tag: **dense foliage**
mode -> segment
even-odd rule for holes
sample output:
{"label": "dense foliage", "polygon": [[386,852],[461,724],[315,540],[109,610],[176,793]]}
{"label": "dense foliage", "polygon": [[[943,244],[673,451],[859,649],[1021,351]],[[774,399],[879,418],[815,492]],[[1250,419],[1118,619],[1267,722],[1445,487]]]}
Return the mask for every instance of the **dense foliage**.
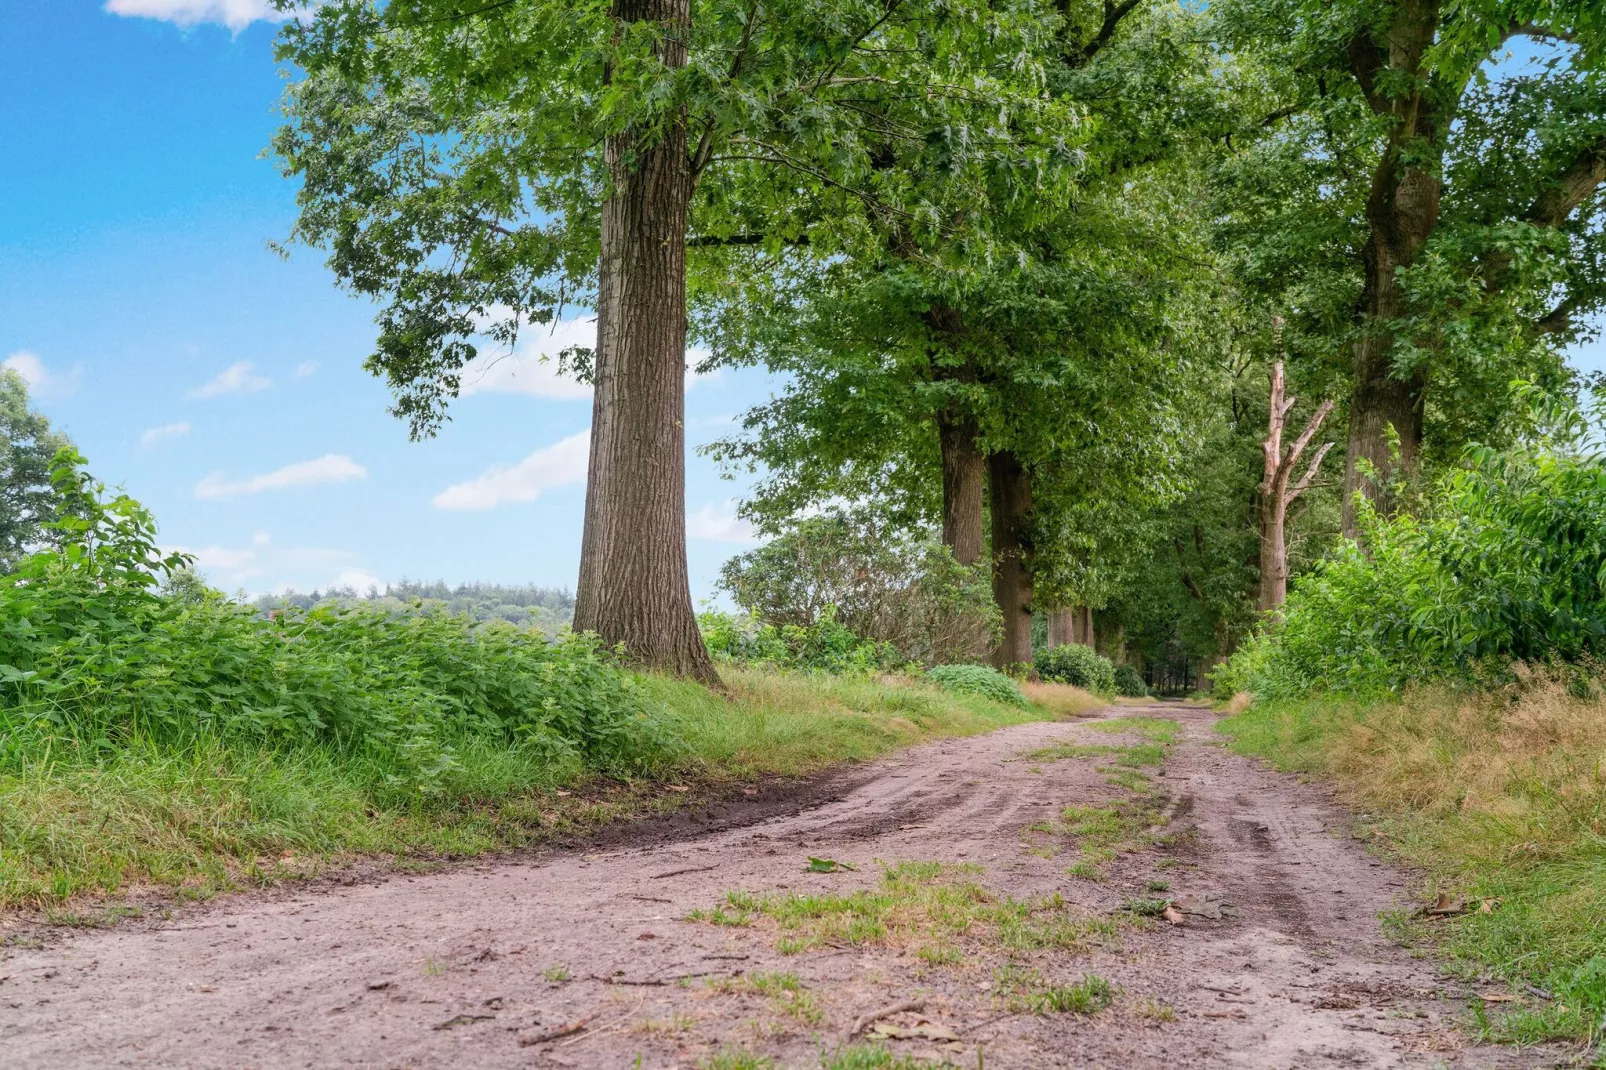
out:
{"label": "dense foliage", "polygon": [[176,741],[204,736],[248,739],[269,747],[321,746],[343,751],[370,768],[376,789],[406,793],[439,791],[452,784],[458,747],[488,743],[540,765],[628,768],[665,757],[673,747],[660,731],[637,684],[588,638],[570,637],[552,644],[539,631],[425,608],[289,608],[269,618],[213,595],[170,597],[156,590],[161,579],[183,569],[187,559],[157,551],[151,514],[126,495],[110,496],[82,470],[82,457],[65,450],[57,457],[51,479],[68,515],[54,524],[61,545],[31,555],[0,586],[0,714],[9,756],[23,754],[38,735],[64,734],[82,745],[113,750],[135,739]]}
{"label": "dense foliage", "polygon": [[761,664],[781,668],[852,674],[896,668],[903,660],[892,644],[862,637],[837,621],[829,606],[817,619],[807,624],[768,624],[751,615],[743,617],[712,610],[699,615],[699,625],[710,653],[716,657],[741,664]]}
{"label": "dense foliage", "polygon": [[1071,643],[1046,648],[1037,654],[1034,664],[1037,673],[1043,680],[1071,684],[1102,695],[1114,693],[1116,686],[1115,668],[1109,660],[1085,644]]}
{"label": "dense foliage", "polygon": [[1606,461],[1568,448],[1534,447],[1502,452],[1475,450],[1464,469],[1445,476],[1429,496],[1421,517],[1363,514],[1365,551],[1349,546],[1303,579],[1287,603],[1284,619],[1240,651],[1218,677],[1218,691],[1247,690],[1259,696],[1297,696],[1315,691],[1374,692],[1411,682],[1500,672],[1512,661],[1568,660],[1601,654],[1606,643]]}
{"label": "dense foliage", "polygon": [[928,670],[926,676],[940,687],[951,692],[979,695],[1003,703],[1024,707],[1029,706],[1030,702],[1011,678],[988,666],[961,664],[937,665]]}
{"label": "dense foliage", "polygon": [[57,516],[61,505],[49,479],[51,462],[58,450],[70,444],[66,436],[51,430],[48,419],[31,406],[26,382],[16,370],[0,367],[0,572],[12,571],[25,554],[51,540],[54,532],[45,526]]}
{"label": "dense foliage", "polygon": [[1126,697],[1146,697],[1151,693],[1142,677],[1132,665],[1123,664],[1114,667],[1114,689],[1116,694]]}
{"label": "dense foliage", "polygon": [[995,641],[998,615],[984,569],[959,565],[934,535],[919,529],[913,535],[865,511],[841,512],[805,519],[760,548],[729,560],[722,570],[721,583],[737,603],[765,625],[810,628],[828,619],[870,641],[889,644],[903,661],[932,664],[983,659]]}

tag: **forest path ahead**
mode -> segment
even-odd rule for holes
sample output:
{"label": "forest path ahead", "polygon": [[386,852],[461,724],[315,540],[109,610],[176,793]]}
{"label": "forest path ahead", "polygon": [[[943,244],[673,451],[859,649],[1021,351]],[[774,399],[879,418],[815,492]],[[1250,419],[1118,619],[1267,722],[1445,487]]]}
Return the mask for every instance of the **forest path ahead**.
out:
{"label": "forest path ahead", "polygon": [[[1148,787],[1111,747],[1141,744],[1142,736],[1097,730],[1097,721],[1042,723],[927,745],[863,768],[833,796],[787,813],[673,838],[268,898],[237,897],[181,912],[170,924],[90,932],[0,957],[0,1062],[11,1067],[686,1067],[743,1049],[788,1066],[814,1066],[842,1051],[859,1016],[910,999],[924,1007],[883,1018],[877,1043],[941,1064],[996,1067],[1393,1067],[1549,1065],[1540,1052],[1468,1047],[1457,1026],[1473,993],[1384,939],[1378,913],[1403,906],[1408,876],[1365,853],[1326,793],[1224,751],[1205,707],[1111,707],[1097,717],[1161,717],[1183,724],[1162,771],[1149,767]],[[775,918],[727,906],[728,926],[686,919],[738,890],[775,895],[845,896],[866,888],[854,911],[794,911],[801,929],[779,929]],[[1113,1003],[1092,1015],[1029,1008],[1090,973],[1113,984]],[[953,879],[1038,906],[1013,928],[997,924],[998,900],[939,893]],[[889,886],[877,861],[972,864],[923,884],[916,870]],[[1182,926],[1131,912],[1134,899],[1190,898]],[[1100,881],[1066,874],[1100,839],[1118,850]],[[856,871],[806,872],[808,855],[858,864]],[[813,935],[817,946],[783,955],[776,944]]]}

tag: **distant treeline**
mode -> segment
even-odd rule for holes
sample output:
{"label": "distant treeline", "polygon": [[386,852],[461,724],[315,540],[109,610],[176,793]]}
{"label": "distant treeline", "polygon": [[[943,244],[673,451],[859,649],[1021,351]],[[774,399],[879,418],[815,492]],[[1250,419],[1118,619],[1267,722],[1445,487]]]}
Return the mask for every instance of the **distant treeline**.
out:
{"label": "distant treeline", "polygon": [[532,585],[514,586],[480,583],[450,586],[443,581],[428,583],[404,580],[383,588],[371,587],[364,594],[349,586],[335,586],[309,592],[290,590],[278,595],[263,595],[255,603],[263,612],[288,605],[305,609],[321,603],[335,602],[344,605],[394,605],[397,609],[418,600],[438,605],[453,614],[467,614],[479,621],[504,620],[521,624],[533,624],[552,634],[572,621],[574,601],[568,590]]}

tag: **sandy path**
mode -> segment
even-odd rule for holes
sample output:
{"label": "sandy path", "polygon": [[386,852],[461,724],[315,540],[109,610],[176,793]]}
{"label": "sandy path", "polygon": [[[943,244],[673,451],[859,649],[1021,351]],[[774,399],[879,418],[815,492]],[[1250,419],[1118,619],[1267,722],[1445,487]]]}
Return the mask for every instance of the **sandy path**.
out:
{"label": "sandy path", "polygon": [[[666,842],[566,853],[270,899],[238,897],[183,912],[168,925],[94,931],[0,958],[0,1062],[9,1067],[687,1067],[737,1043],[789,1066],[811,1066],[842,1045],[856,1015],[904,998],[925,998],[925,1017],[958,1033],[959,1041],[898,1040],[895,1049],[964,1066],[985,1066],[1256,1067],[1528,1066],[1549,1064],[1538,1053],[1466,1048],[1457,1030],[1467,992],[1382,938],[1377,913],[1400,904],[1407,877],[1367,856],[1343,831],[1345,820],[1320,791],[1226,753],[1213,740],[1210,711],[1170,705],[1143,713],[1182,718],[1186,730],[1163,773],[1177,845],[1123,857],[1102,883],[1066,876],[1067,852],[1050,858],[1027,851],[1021,830],[1067,805],[1122,797],[1088,759],[1031,762],[1022,753],[1055,742],[1111,743],[1112,737],[1072,723],[1036,724],[920,748],[876,764],[808,808]],[[689,911],[714,905],[727,890],[841,892],[879,882],[878,859],[979,863],[989,889],[1021,898],[1057,891],[1086,911],[1110,914],[1162,876],[1176,895],[1214,896],[1237,907],[1236,916],[1133,928],[1092,952],[1036,951],[1024,958],[1047,978],[1069,981],[1095,970],[1118,988],[1113,1006],[1093,1016],[1011,1014],[992,983],[995,955],[935,969],[896,949],[847,947],[780,956],[770,929],[720,927],[684,920]],[[764,971],[795,973],[824,1016],[810,1024],[760,995],[716,987]],[[808,853],[862,863],[857,873],[804,873]],[[587,1018],[586,1029],[552,1041],[537,1038]],[[1156,1021],[1151,1000],[1173,1009],[1174,1021]]]}

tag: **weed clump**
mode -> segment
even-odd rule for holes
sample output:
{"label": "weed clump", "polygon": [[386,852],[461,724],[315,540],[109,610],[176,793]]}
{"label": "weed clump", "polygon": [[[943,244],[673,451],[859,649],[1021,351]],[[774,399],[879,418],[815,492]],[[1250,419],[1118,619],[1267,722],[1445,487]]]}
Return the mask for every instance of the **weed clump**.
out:
{"label": "weed clump", "polygon": [[975,694],[1000,702],[1021,707],[1029,706],[1030,702],[1013,680],[995,669],[985,666],[965,664],[937,665],[927,671],[927,678],[945,690],[953,692]]}

